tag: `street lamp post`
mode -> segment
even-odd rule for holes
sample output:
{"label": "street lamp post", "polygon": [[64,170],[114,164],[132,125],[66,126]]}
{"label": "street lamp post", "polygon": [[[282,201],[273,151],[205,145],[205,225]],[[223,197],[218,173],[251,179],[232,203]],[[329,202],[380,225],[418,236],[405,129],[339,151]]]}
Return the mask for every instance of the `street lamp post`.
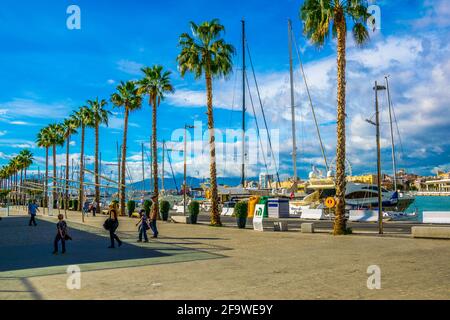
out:
{"label": "street lamp post", "polygon": [[378,95],[378,91],[386,90],[386,86],[380,86],[376,80],[374,88],[375,94],[376,123],[376,128],[377,150],[377,157],[378,189],[378,197],[379,217],[378,215],[379,223],[379,233],[380,235],[384,233],[383,222],[382,194],[382,190],[381,181],[382,177],[381,166],[381,155],[380,132],[380,123],[379,108]]}

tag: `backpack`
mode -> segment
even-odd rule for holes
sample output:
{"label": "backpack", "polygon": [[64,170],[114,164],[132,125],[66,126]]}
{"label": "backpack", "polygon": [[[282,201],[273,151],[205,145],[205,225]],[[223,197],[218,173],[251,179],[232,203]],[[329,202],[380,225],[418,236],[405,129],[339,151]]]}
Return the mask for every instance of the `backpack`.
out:
{"label": "backpack", "polygon": [[113,222],[111,218],[110,218],[106,219],[106,220],[103,225],[104,229],[109,231],[110,230],[111,230]]}

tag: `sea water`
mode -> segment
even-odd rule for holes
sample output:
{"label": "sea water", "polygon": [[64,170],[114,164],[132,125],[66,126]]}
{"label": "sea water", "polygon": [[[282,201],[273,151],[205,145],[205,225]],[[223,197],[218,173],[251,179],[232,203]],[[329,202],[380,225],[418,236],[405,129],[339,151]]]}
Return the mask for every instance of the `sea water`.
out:
{"label": "sea water", "polygon": [[405,211],[408,213],[413,213],[418,212],[418,217],[416,218],[420,221],[422,215],[424,211],[446,211],[450,212],[450,197],[428,196],[417,196],[415,202]]}

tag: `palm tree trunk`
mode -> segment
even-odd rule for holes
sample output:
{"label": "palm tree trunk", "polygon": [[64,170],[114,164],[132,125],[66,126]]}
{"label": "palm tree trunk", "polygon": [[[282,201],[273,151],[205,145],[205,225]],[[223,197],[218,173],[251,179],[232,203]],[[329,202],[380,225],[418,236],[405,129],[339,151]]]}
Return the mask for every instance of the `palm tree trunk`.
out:
{"label": "palm tree trunk", "polygon": [[125,214],[125,208],[126,208],[125,204],[126,192],[126,161],[127,141],[128,121],[129,115],[129,111],[127,106],[125,106],[124,132],[123,136],[122,155],[121,179],[121,184],[120,188],[121,192],[120,201],[120,211],[122,216],[126,215]]}
{"label": "palm tree trunk", "polygon": [[56,179],[57,175],[56,160],[56,145],[53,145],[53,184],[53,193],[52,191],[53,197],[53,203],[51,204],[52,208],[55,208],[54,203],[57,198],[57,183]]}
{"label": "palm tree trunk", "polygon": [[97,213],[101,212],[100,211],[100,197],[99,176],[99,125],[98,120],[95,124],[95,201],[97,204]]}
{"label": "palm tree trunk", "polygon": [[[24,171],[24,178],[23,183],[26,183],[27,173],[27,169],[25,166]],[[24,205],[26,205],[26,194],[25,192],[24,199]],[[26,193],[26,190],[25,191]]]}
{"label": "palm tree trunk", "polygon": [[70,141],[70,135],[68,135],[66,143],[66,161],[65,180],[66,178],[65,184],[64,209],[66,220],[67,218],[67,212],[69,201],[69,161]]}
{"label": "palm tree trunk", "polygon": [[22,205],[23,203],[23,197],[22,193],[23,185],[23,169],[21,169],[20,172],[20,176],[19,193],[19,200]]}
{"label": "palm tree trunk", "polygon": [[336,195],[337,201],[335,213],[334,235],[341,235],[346,233],[345,202],[346,178],[345,168],[346,150],[346,27],[344,14],[341,12],[336,13],[337,39],[337,140],[336,163]]}
{"label": "palm tree trunk", "polygon": [[217,176],[216,163],[216,158],[215,135],[214,128],[213,105],[213,94],[212,77],[209,71],[206,75],[207,99],[207,105],[208,125],[210,140],[210,169],[212,206],[211,211],[211,226],[221,226],[220,216],[219,212],[218,201]]}
{"label": "palm tree trunk", "polygon": [[50,148],[46,147],[46,168],[45,175],[44,192],[44,214],[45,212],[45,207],[48,207],[48,165],[49,149]]}
{"label": "palm tree trunk", "polygon": [[[78,211],[81,211],[82,209],[84,197],[84,153],[85,133],[85,128],[84,124],[82,124],[81,143],[81,156],[80,160],[79,187],[79,192]],[[84,221],[84,215],[82,215],[83,223]]]}
{"label": "palm tree trunk", "polygon": [[152,143],[153,163],[154,185],[154,199],[155,201],[152,206],[152,211],[151,220],[157,220],[159,215],[159,196],[158,173],[158,165],[157,142],[157,106],[156,97],[153,98],[152,123]]}

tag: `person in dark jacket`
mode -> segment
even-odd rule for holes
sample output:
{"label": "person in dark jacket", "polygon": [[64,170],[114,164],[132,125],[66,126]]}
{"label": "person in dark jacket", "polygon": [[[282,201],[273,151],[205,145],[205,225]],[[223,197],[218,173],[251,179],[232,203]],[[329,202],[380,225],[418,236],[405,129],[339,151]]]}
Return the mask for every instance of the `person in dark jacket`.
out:
{"label": "person in dark jacket", "polygon": [[[157,223],[158,213],[157,208],[158,206],[153,205],[151,209],[150,220],[149,225],[150,223],[150,228],[151,228],[153,232],[153,237],[151,238],[158,238],[159,233],[157,227]],[[153,196],[152,199],[153,203],[157,203],[156,202],[158,198],[157,196]]]}
{"label": "person in dark jacket", "polygon": [[141,210],[140,213],[140,220],[136,226],[140,226],[138,227],[139,233],[139,238],[138,242],[142,242],[143,238],[144,240],[144,242],[148,243],[148,240],[147,231],[149,228],[149,226],[147,216],[145,212],[145,210]]}
{"label": "person in dark jacket", "polygon": [[109,229],[110,235],[111,246],[108,248],[115,248],[115,241],[117,241],[119,248],[122,244],[122,242],[116,234],[115,232],[119,226],[118,214],[116,209],[114,208],[109,210],[111,211],[109,212],[110,216],[111,224]]}
{"label": "person in dark jacket", "polygon": [[59,213],[58,217],[57,230],[57,234],[54,241],[54,249],[53,254],[56,255],[58,254],[58,242],[61,241],[62,249],[62,254],[66,254],[66,250],[65,241],[67,240],[71,240],[67,233],[67,224],[64,220],[64,215]]}

